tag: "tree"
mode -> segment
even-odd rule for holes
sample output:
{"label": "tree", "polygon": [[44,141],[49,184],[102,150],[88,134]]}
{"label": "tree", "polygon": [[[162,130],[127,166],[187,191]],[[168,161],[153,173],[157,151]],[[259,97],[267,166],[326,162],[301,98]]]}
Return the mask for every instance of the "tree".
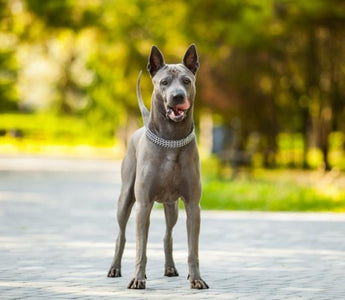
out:
{"label": "tree", "polygon": [[8,7],[5,2],[0,2],[0,28],[1,32],[0,37],[0,112],[15,111],[18,107],[18,101],[16,88],[17,70],[17,64],[15,54],[13,47],[16,42],[15,38],[11,32],[11,24],[13,21]]}
{"label": "tree", "polygon": [[192,1],[188,8],[193,16],[193,25],[187,24],[192,37],[210,54],[202,59],[207,61],[207,72],[203,73],[201,81],[207,89],[203,94],[208,96],[202,101],[223,116],[225,120],[229,120],[229,115],[240,117],[247,131],[257,130],[266,137],[267,147],[275,152],[278,133],[283,131],[303,133],[304,139],[304,166],[307,167],[307,154],[312,137],[316,136],[317,146],[322,150],[325,168],[329,170],[328,151],[328,138],[331,131],[339,128],[340,121],[339,115],[344,116],[344,74],[341,70],[344,65],[344,22],[345,10],[344,3],[338,0],[299,1],[272,0],[263,2],[230,0],[216,4],[210,1]]}

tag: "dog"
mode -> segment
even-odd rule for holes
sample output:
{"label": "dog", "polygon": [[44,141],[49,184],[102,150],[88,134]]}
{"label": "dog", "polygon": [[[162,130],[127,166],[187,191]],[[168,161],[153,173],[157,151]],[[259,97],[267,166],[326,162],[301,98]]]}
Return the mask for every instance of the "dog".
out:
{"label": "dog", "polygon": [[154,88],[152,93],[151,112],[146,108],[143,102],[140,90],[141,71],[137,83],[137,96],[140,109],[144,122],[144,126],[136,131],[131,137],[126,155],[122,163],[121,171],[122,185],[117,208],[117,218],[119,230],[115,246],[115,254],[107,277],[121,277],[121,261],[125,245],[125,230],[134,203],[136,202],[136,263],[134,276],[127,287],[131,289],[146,289],[146,284],[147,242],[151,211],[155,201],[163,203],[166,223],[166,231],[164,239],[165,265],[165,276],[178,276],[178,272],[175,266],[172,253],[172,231],[178,217],[178,199],[181,198],[184,202],[187,218],[188,256],[189,279],[191,288],[200,289],[205,289],[209,288],[205,281],[200,277],[198,251],[200,224],[200,209],[201,185],[199,156],[194,132],[193,113],[193,108],[196,91],[195,86],[195,76],[200,64],[196,48],[193,43],[185,53],[182,63],[176,64],[166,64],[162,53],[156,46],[152,46],[147,68],[151,76]]}

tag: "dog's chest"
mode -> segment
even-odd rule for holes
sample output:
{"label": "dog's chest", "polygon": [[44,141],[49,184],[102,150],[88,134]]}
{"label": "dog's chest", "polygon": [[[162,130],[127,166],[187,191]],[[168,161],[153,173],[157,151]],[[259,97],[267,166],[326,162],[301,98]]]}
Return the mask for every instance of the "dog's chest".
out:
{"label": "dog's chest", "polygon": [[152,170],[154,170],[151,174],[150,178],[147,177],[147,182],[150,186],[151,196],[154,201],[161,202],[169,202],[177,200],[183,194],[185,181],[185,172],[184,168],[189,166],[184,166],[184,161],[183,157],[175,154],[167,153],[165,157],[158,163],[153,166]]}
{"label": "dog's chest", "polygon": [[172,189],[178,187],[182,179],[183,175],[183,158],[180,157],[180,155],[172,154],[168,153],[164,159],[162,160],[157,169],[156,178],[158,184],[159,182],[161,186],[163,185],[167,185],[168,182]]}

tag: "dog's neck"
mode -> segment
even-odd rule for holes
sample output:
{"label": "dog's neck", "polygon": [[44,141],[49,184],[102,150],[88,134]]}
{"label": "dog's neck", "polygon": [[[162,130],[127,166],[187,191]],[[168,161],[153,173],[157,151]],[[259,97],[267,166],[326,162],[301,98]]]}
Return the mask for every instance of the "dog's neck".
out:
{"label": "dog's neck", "polygon": [[169,119],[166,115],[165,110],[161,107],[157,107],[157,103],[153,98],[152,102],[149,121],[147,125],[151,132],[152,132],[160,138],[167,140],[179,140],[184,139],[192,133],[193,129],[193,107],[190,108],[185,119],[179,122],[175,122]]}
{"label": "dog's neck", "polygon": [[175,149],[184,147],[190,143],[194,140],[195,140],[195,136],[194,127],[192,130],[190,134],[186,137],[182,139],[176,140],[169,140],[161,138],[153,133],[149,128],[145,128],[145,134],[148,139],[155,144],[165,148]]}

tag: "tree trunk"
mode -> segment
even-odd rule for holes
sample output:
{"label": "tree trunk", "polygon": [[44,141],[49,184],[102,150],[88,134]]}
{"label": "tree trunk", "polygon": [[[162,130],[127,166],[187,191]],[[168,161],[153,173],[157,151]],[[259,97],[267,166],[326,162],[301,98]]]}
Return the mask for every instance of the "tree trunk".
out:
{"label": "tree trunk", "polygon": [[302,109],[303,127],[303,161],[302,166],[305,170],[310,168],[307,157],[308,153],[309,145],[309,140],[311,128],[311,123],[310,116],[309,107],[306,107]]}
{"label": "tree trunk", "polygon": [[329,161],[328,155],[329,153],[329,144],[328,139],[331,132],[332,126],[332,111],[331,107],[327,105],[322,109],[320,117],[319,132],[319,146],[322,152],[323,156],[323,161],[324,169],[326,170],[330,170],[331,168]]}

